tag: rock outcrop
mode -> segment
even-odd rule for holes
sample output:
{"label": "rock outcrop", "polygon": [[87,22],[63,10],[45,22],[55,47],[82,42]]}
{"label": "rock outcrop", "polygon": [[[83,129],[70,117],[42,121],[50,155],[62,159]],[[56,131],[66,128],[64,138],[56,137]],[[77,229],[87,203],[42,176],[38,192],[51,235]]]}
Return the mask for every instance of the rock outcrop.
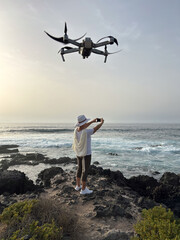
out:
{"label": "rock outcrop", "polygon": [[11,145],[0,145],[0,154],[4,154],[15,153],[19,152],[19,150],[17,148],[20,146],[13,144]]}
{"label": "rock outcrop", "polygon": [[6,192],[12,194],[14,193],[19,194],[24,193],[28,191],[33,191],[37,188],[36,187],[33,183],[33,181],[29,180],[25,175],[24,173],[15,170],[13,171],[4,170],[0,170],[0,194],[2,194]]}

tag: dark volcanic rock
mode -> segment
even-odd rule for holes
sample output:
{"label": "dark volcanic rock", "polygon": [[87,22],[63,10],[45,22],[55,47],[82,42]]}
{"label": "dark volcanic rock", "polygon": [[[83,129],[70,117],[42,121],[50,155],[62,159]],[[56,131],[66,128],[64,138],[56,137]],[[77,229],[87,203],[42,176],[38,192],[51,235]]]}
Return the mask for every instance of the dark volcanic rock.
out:
{"label": "dark volcanic rock", "polygon": [[110,153],[107,154],[113,156],[119,156],[117,155],[119,154],[115,153],[110,152]]}
{"label": "dark volcanic rock", "polygon": [[93,162],[94,165],[98,165],[101,164],[97,161]]}
{"label": "dark volcanic rock", "polygon": [[45,159],[45,156],[43,154],[35,153],[27,153],[25,157],[25,160],[40,161]]}
{"label": "dark volcanic rock", "polygon": [[159,186],[159,184],[155,178],[144,175],[140,175],[136,177],[131,177],[131,178],[127,180],[128,186],[132,188],[133,190],[137,192],[141,195],[146,196],[152,196],[152,193],[155,188],[155,187]]}
{"label": "dark volcanic rock", "polygon": [[120,171],[112,171],[109,169],[103,169],[102,167],[98,167],[94,165],[91,165],[89,170],[89,174],[91,175],[95,175],[97,177],[103,176],[108,177],[109,182],[112,183],[110,182],[114,182],[119,186],[124,186],[128,185],[126,183],[126,179]]}
{"label": "dark volcanic rock", "polygon": [[164,173],[159,182],[163,184],[166,184],[174,186],[180,186],[180,176],[176,175],[175,173],[167,172],[165,173]]}
{"label": "dark volcanic rock", "polygon": [[48,169],[46,169],[42,171],[38,174],[38,178],[37,182],[40,183],[42,183],[45,187],[49,187],[51,185],[50,181],[52,177],[53,178],[55,175],[59,174],[63,174],[64,172],[64,170],[62,168],[58,167],[52,167]]}
{"label": "dark volcanic rock", "polygon": [[33,181],[29,180],[25,175],[25,174],[19,171],[13,170],[15,171],[1,170],[0,171],[0,194],[7,192],[12,194],[13,193],[18,193],[16,194],[24,193],[28,191],[33,191],[37,188],[36,187],[33,183]]}
{"label": "dark volcanic rock", "polygon": [[51,164],[64,164],[65,165],[73,163],[74,165],[77,161],[76,158],[70,159],[72,158],[66,157],[62,157],[58,159],[52,158],[54,159],[48,159],[48,158],[42,163]]}
{"label": "dark volcanic rock", "polygon": [[0,148],[0,154],[6,154],[13,153],[17,153],[18,151],[17,147],[20,147],[17,145],[1,145]]}
{"label": "dark volcanic rock", "polygon": [[[180,176],[173,173],[165,172],[167,173],[164,173],[159,182],[155,179],[153,177],[145,176],[141,175],[137,177],[133,177],[128,180],[127,178],[128,187],[129,185],[134,191],[138,192],[141,196],[145,196],[150,198],[157,202],[158,203],[162,203],[166,205],[169,208],[179,217],[180,215]],[[141,202],[139,199],[139,205],[148,208],[148,206],[155,204],[151,201],[150,204],[146,201]]]}
{"label": "dark volcanic rock", "polygon": [[180,177],[174,173],[173,173],[168,172],[164,173],[159,182],[161,184],[155,188],[153,192],[153,196],[152,196],[155,201],[160,203],[164,203],[167,207],[171,208],[174,213],[179,217],[180,217]]}
{"label": "dark volcanic rock", "polygon": [[5,159],[0,162],[2,170],[3,169],[7,169],[11,166],[18,165],[32,165],[34,166],[40,164],[38,163],[51,164],[63,164],[65,165],[73,163],[74,164],[78,161],[74,158],[72,159],[68,157],[62,157],[58,159],[52,158],[54,159],[50,159],[42,154],[36,153],[28,153],[25,155],[18,153],[16,154],[12,154],[8,160]]}

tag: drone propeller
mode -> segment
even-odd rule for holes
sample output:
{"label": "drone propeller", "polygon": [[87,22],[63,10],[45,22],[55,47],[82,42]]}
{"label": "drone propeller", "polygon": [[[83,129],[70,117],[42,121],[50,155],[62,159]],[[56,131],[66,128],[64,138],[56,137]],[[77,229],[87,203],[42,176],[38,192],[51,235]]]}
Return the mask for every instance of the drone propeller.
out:
{"label": "drone propeller", "polygon": [[63,38],[63,37],[58,38],[51,35],[45,31],[44,31],[48,36],[54,40],[59,42],[64,43]]}
{"label": "drone propeller", "polygon": [[[70,43],[68,42],[67,27],[67,23],[65,22],[64,32],[64,36],[62,37],[57,38],[59,37],[55,37],[51,35],[45,31],[44,31],[48,36],[54,40],[62,43],[65,44]],[[84,35],[79,38],[73,40],[73,41],[77,41],[84,37],[86,34],[86,32]]]}
{"label": "drone propeller", "polygon": [[105,37],[104,37],[98,40],[97,43],[106,38],[110,38],[110,41],[112,38],[114,42],[112,44],[115,42],[118,46],[118,42],[117,39],[112,36],[107,36]]}
{"label": "drone propeller", "polygon": [[65,24],[64,33],[67,34],[67,25],[65,21]]}
{"label": "drone propeller", "polygon": [[104,49],[105,57],[104,63],[106,63],[107,57],[108,55],[117,53],[122,51],[122,49],[119,50],[115,52],[108,52],[107,49],[107,45],[105,45],[105,51]]}

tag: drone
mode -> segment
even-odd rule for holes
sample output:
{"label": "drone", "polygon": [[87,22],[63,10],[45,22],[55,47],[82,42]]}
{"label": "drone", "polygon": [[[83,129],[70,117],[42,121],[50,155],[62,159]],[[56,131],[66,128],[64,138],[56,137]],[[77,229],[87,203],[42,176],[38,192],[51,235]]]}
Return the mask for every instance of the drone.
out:
{"label": "drone", "polygon": [[[107,45],[111,45],[115,43],[118,47],[118,43],[117,39],[112,36],[107,36],[100,39],[95,43],[90,39],[92,38],[86,37],[81,43],[77,41],[81,39],[86,35],[86,33],[82,36],[80,38],[74,39],[75,40],[69,38],[67,34],[67,25],[65,21],[64,34],[64,36],[62,37],[55,37],[51,35],[45,31],[45,32],[48,36],[54,40],[64,44],[71,44],[76,46],[77,47],[73,47],[67,46],[63,47],[57,52],[61,54],[63,62],[64,61],[65,61],[64,55],[66,54],[73,53],[77,52],[82,55],[83,59],[87,58],[93,53],[105,56],[104,63],[106,63],[108,55],[120,52],[122,49],[118,51],[110,53],[107,49]],[[97,49],[97,48],[101,47],[104,46],[104,51]],[[108,37],[108,40],[104,41],[101,40],[107,39]]]}

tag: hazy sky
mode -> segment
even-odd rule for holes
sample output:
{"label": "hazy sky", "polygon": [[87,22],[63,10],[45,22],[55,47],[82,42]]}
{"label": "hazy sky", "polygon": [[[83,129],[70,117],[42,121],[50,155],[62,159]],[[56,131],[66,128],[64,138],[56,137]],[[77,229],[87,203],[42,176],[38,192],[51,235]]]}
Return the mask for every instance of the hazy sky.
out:
{"label": "hazy sky", "polygon": [[[76,116],[80,114],[84,114],[91,118],[98,117],[104,117],[107,122],[180,122],[180,0],[96,0],[68,0],[64,1],[58,0],[0,0],[0,29],[1,33],[0,42],[0,122],[75,122]],[[63,36],[65,20],[68,26],[68,35],[73,39],[80,37],[85,33],[95,42],[105,36],[112,35],[118,39],[119,46],[114,45],[108,46],[108,52],[124,49],[120,53],[109,56],[105,65],[103,56],[92,54],[89,58],[84,60],[80,54],[76,53],[65,55],[66,63],[62,62],[61,56],[57,52],[63,45],[51,39],[45,34],[44,30],[57,37]]]}

